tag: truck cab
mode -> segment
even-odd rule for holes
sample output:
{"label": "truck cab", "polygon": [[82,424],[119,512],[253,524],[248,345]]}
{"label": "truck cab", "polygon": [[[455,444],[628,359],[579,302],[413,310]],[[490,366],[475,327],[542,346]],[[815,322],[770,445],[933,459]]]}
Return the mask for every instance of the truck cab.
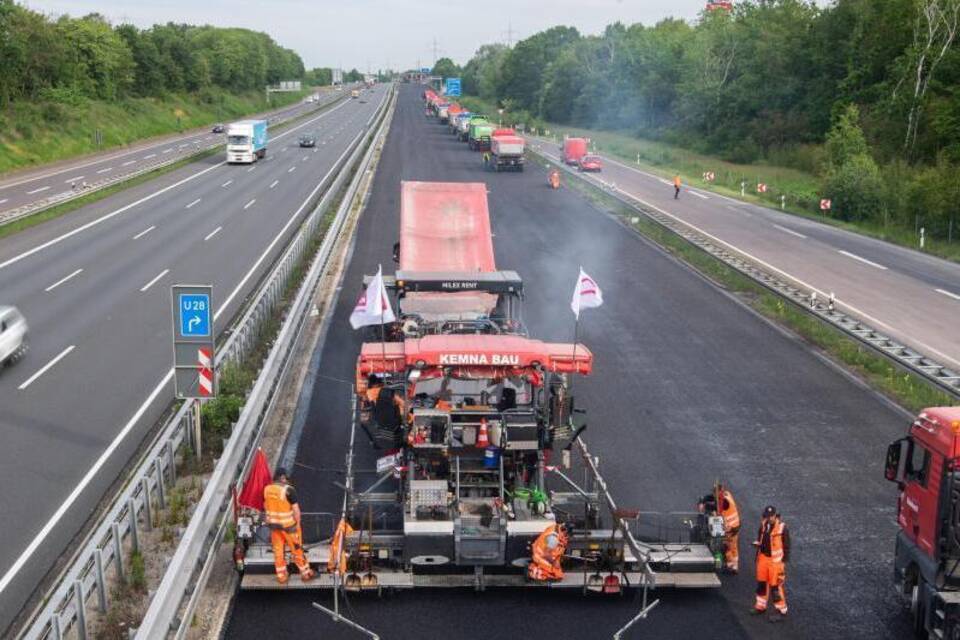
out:
{"label": "truck cab", "polygon": [[266,156],[267,146],[267,120],[247,120],[230,124],[227,128],[226,159],[228,163],[252,163]]}
{"label": "truck cab", "polygon": [[895,581],[902,596],[909,601],[917,637],[924,638],[960,637],[960,407],[936,407],[923,410],[912,423],[906,436],[888,446],[885,468],[885,479],[897,483],[899,491],[897,511],[898,530],[895,554]]}

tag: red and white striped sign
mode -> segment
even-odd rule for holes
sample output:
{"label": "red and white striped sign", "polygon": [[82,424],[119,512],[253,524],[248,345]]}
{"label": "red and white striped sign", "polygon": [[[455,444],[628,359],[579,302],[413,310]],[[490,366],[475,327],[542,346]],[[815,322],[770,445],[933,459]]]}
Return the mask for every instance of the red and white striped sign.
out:
{"label": "red and white striped sign", "polygon": [[207,348],[200,348],[198,351],[198,384],[200,395],[208,397],[213,395],[213,363],[211,350]]}
{"label": "red and white striped sign", "polygon": [[830,210],[832,204],[830,199],[821,199],[820,202],[820,209],[824,211]]}
{"label": "red and white striped sign", "polygon": [[757,186],[757,192],[760,193],[766,193],[767,191],[767,185],[764,183],[758,183]]}
{"label": "red and white striped sign", "polygon": [[711,171],[708,171],[703,173],[703,179],[704,181],[711,182],[715,180],[715,173]]}

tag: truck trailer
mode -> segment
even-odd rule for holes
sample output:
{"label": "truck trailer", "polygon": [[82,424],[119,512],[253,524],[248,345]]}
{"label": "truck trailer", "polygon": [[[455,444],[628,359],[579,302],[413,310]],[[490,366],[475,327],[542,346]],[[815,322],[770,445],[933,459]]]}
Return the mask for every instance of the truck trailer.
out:
{"label": "truck trailer", "polygon": [[491,155],[489,165],[493,170],[498,171],[509,169],[523,171],[525,142],[524,138],[514,134],[510,135],[498,135],[495,131],[491,141]]}
{"label": "truck trailer", "polygon": [[228,163],[254,163],[259,159],[264,158],[267,152],[268,135],[267,130],[267,120],[245,120],[228,125],[226,133],[227,140],[226,147],[226,159]]}

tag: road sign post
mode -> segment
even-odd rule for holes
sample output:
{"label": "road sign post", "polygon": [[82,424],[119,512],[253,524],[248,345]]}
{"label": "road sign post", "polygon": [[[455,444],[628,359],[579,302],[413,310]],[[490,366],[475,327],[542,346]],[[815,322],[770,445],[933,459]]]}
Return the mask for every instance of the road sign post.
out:
{"label": "road sign post", "polygon": [[173,339],[176,397],[180,399],[208,399],[216,396],[212,299],[212,285],[181,285],[171,286],[171,295],[173,326]]}

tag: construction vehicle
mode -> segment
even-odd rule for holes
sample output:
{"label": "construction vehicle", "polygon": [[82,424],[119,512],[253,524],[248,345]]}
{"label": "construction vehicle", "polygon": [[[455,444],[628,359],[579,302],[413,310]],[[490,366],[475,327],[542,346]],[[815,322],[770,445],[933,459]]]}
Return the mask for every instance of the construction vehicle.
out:
{"label": "construction vehicle", "polygon": [[[256,518],[238,519],[237,567],[243,569],[242,589],[321,588],[360,591],[422,587],[514,587],[569,588],[608,594],[639,587],[717,588],[723,545],[723,519],[693,512],[661,517],[618,507],[581,435],[587,426],[572,393],[573,376],[590,374],[594,362],[586,345],[549,343],[527,337],[519,318],[520,278],[495,268],[484,184],[406,183],[402,185],[400,243],[395,247],[400,268],[390,283],[402,323],[417,319],[395,338],[364,342],[356,362],[351,446],[346,459],[343,507],[329,538],[308,544],[308,559],[320,572],[314,580],[279,585],[274,577],[272,551]],[[561,524],[564,538],[563,569],[549,580],[531,578],[529,565],[540,536]],[[377,476],[371,480],[358,470],[361,459],[371,467],[375,455]],[[368,400],[368,384],[383,385],[375,401]],[[301,486],[299,492],[328,490]]]}
{"label": "construction vehicle", "polygon": [[570,165],[578,165],[580,159],[588,153],[589,140],[585,138],[568,137],[563,140],[562,154],[561,158],[564,163]]}
{"label": "construction vehicle", "polygon": [[525,139],[508,130],[497,130],[493,132],[490,145],[490,168],[498,172],[505,169],[511,169],[523,171],[524,161]]}
{"label": "construction vehicle", "polygon": [[909,604],[915,633],[918,638],[960,638],[960,510],[960,407],[935,407],[923,410],[910,425],[907,435],[888,446],[885,467],[885,479],[897,483],[899,491],[897,511],[898,530],[894,558],[894,575],[898,591]]}
{"label": "construction vehicle", "polygon": [[464,110],[452,117],[448,123],[451,133],[459,137],[459,134],[464,121],[467,120],[475,114],[467,110]]}
{"label": "construction vehicle", "polygon": [[468,143],[471,127],[475,125],[485,124],[489,125],[490,123],[486,116],[478,114],[472,114],[469,118],[463,119],[459,121],[458,130],[458,140]]}
{"label": "construction vehicle", "polygon": [[486,121],[473,121],[470,125],[468,135],[468,145],[471,150],[485,152],[490,150],[491,138],[496,127],[491,123]]}

